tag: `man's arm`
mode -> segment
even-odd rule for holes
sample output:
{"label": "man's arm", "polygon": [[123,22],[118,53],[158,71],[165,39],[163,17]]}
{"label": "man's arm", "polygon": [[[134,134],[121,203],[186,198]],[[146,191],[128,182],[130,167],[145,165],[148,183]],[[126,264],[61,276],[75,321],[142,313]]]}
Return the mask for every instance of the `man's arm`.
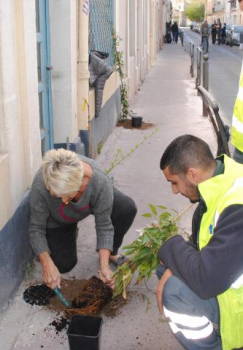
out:
{"label": "man's arm", "polygon": [[197,251],[186,242],[182,237],[176,236],[164,243],[159,252],[159,259],[162,260],[166,267],[170,269],[172,273],[185,282],[196,294],[205,299],[213,297],[222,293],[226,290],[242,275],[243,267],[242,251],[243,241],[242,227],[243,227],[243,205],[233,205],[224,210],[219,219],[213,235],[207,246],[200,251]]}

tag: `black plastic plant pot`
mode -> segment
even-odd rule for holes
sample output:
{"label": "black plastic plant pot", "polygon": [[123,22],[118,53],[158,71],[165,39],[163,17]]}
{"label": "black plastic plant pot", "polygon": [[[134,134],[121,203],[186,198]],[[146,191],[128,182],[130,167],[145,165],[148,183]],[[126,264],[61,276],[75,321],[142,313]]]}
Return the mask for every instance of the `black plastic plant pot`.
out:
{"label": "black plastic plant pot", "polygon": [[71,320],[67,332],[69,342],[69,346],[70,350],[100,350],[101,333],[101,329],[103,321],[101,317],[94,316],[80,315],[74,315]]}
{"label": "black plastic plant pot", "polygon": [[141,127],[142,123],[142,117],[137,116],[133,116],[131,117],[132,121],[132,127]]}

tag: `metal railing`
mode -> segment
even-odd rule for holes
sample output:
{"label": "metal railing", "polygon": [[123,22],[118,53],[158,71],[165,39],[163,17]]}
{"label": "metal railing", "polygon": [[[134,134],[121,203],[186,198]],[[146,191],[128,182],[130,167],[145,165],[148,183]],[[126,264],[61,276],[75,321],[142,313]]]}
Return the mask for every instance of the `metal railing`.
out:
{"label": "metal railing", "polygon": [[191,77],[194,77],[194,43],[192,42],[190,42],[190,56],[191,60],[190,71]]}
{"label": "metal railing", "polygon": [[196,87],[200,96],[202,97],[203,105],[203,109],[202,113],[204,117],[209,117],[210,121],[212,125],[217,138],[217,143],[218,147],[217,151],[217,155],[225,154],[231,157],[228,145],[229,140],[230,136],[229,131],[229,126],[225,125],[222,120],[219,113],[219,107],[216,101],[210,94],[208,91],[209,89],[209,58],[208,54],[203,54],[202,48],[198,47],[197,50],[197,68]]}
{"label": "metal railing", "polygon": [[217,103],[215,100],[203,86],[199,85],[200,86],[197,86],[198,91],[201,96],[203,100],[203,105],[207,112],[207,116],[209,116],[210,121],[216,134],[218,147],[217,152],[217,156],[224,154],[225,154],[231,157],[228,145],[229,137],[230,137],[229,130],[229,126],[225,125],[222,120],[219,113],[219,108]]}
{"label": "metal railing", "polygon": [[202,62],[203,52],[201,48],[199,47],[197,47],[197,72],[196,83],[196,87],[200,85],[201,85],[202,79]]}

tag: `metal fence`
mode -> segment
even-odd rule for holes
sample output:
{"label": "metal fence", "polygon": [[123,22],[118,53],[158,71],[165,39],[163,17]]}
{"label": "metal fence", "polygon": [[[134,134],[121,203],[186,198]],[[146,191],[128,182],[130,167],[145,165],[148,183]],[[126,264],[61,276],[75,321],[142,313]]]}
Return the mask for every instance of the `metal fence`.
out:
{"label": "metal fence", "polygon": [[225,125],[220,116],[219,112],[219,108],[217,103],[214,99],[209,93],[203,86],[199,85],[200,86],[197,86],[198,91],[202,98],[204,107],[203,108],[207,111],[206,116],[208,116],[216,135],[218,148],[217,151],[217,156],[224,154],[231,156],[228,145],[230,135],[229,132],[229,126]]}
{"label": "metal fence", "polygon": [[108,63],[112,66],[114,65],[113,44],[112,36],[113,32],[114,24],[114,0],[90,0],[89,15],[89,51],[93,50],[97,50],[109,53],[109,58],[107,59]]}

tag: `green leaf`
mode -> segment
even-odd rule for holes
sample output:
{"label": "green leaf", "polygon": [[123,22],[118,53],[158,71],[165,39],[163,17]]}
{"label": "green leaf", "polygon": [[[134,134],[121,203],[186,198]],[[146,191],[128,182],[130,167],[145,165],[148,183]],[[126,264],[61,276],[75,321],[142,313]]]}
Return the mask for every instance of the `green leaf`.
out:
{"label": "green leaf", "polygon": [[150,213],[146,213],[141,216],[145,217],[152,217],[152,214]]}
{"label": "green leaf", "polygon": [[157,205],[157,207],[163,210],[166,210],[167,208],[165,206],[161,205]]}
{"label": "green leaf", "polygon": [[151,209],[152,213],[156,216],[158,215],[157,211],[156,206],[155,206],[151,204],[149,204],[149,206]]}

